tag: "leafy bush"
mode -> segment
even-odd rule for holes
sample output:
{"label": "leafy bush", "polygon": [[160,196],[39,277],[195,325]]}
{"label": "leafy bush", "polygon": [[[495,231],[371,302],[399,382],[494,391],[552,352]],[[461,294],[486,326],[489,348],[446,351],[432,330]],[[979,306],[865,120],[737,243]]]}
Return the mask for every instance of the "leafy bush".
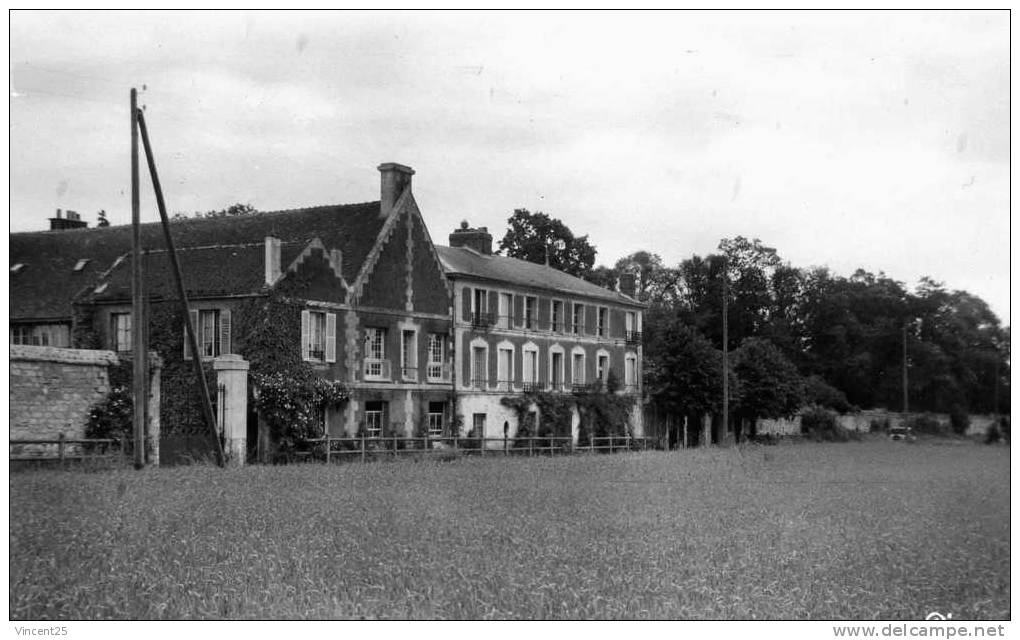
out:
{"label": "leafy bush", "polygon": [[835,412],[821,407],[812,407],[804,412],[801,416],[801,431],[803,435],[817,441],[834,442],[844,442],[859,439],[859,435],[840,426],[837,421]]}
{"label": "leafy bush", "polygon": [[850,403],[842,391],[831,385],[818,375],[812,375],[804,380],[804,399],[806,404],[831,409],[841,414],[852,412],[858,409]]}
{"label": "leafy bush", "polygon": [[993,421],[986,429],[984,444],[997,444],[1001,439],[1002,434],[1001,433],[997,423]]}
{"label": "leafy bush", "polygon": [[925,413],[910,417],[907,421],[907,426],[916,433],[934,435],[948,435],[948,428],[937,420],[930,414]]}
{"label": "leafy bush", "polygon": [[958,435],[964,435],[969,427],[970,420],[967,412],[960,404],[956,404],[951,407],[949,414],[951,427],[953,432]]}
{"label": "leafy bush", "polygon": [[132,390],[125,386],[117,386],[112,389],[106,398],[98,402],[90,409],[85,431],[85,437],[89,439],[108,439],[131,438],[133,434],[133,403]]}

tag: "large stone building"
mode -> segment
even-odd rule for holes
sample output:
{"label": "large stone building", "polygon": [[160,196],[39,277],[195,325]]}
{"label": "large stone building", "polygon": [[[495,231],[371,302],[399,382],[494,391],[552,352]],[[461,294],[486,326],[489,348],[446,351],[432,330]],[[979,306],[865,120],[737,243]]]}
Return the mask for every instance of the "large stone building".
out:
{"label": "large stone building", "polygon": [[[450,247],[437,247],[453,291],[454,371],[458,408],[468,430],[475,435],[496,438],[513,437],[519,426],[519,415],[501,400],[509,395],[539,392],[578,394],[604,390],[613,375],[620,384],[619,393],[640,397],[642,356],[641,337],[643,304],[623,293],[606,289],[547,266],[492,254],[492,237],[485,227],[471,229],[466,222],[449,236]],[[635,402],[629,427],[636,436],[642,433],[640,403]],[[575,408],[573,430],[576,438],[579,417]]]}
{"label": "large stone building", "polygon": [[[169,225],[182,268],[201,360],[228,354],[252,357],[247,341],[256,311],[276,300],[286,301],[290,313],[277,320],[296,337],[290,348],[322,378],[345,382],[352,394],[345,406],[322,414],[323,426],[332,435],[452,435],[452,425],[461,424],[460,432],[499,436],[516,433],[516,420],[498,400],[502,396],[538,391],[579,393],[614,372],[623,385],[620,393],[638,395],[641,390],[641,305],[628,297],[543,266],[491,254],[491,237],[483,230],[460,229],[451,234],[451,247],[434,247],[411,190],[413,169],[389,162],[380,166],[380,201],[360,204],[327,206],[236,216],[176,220]],[[114,350],[123,354],[131,349],[131,226],[88,228],[75,215],[71,222],[58,214],[49,231],[10,234],[11,343]],[[158,352],[169,370],[194,356],[187,347],[172,271],[159,224],[143,224],[145,300],[152,311],[146,337],[148,349]],[[249,424],[249,449],[257,439],[257,418]],[[632,431],[640,434],[640,410],[633,411]],[[173,420],[163,419],[164,435],[172,432]]]}

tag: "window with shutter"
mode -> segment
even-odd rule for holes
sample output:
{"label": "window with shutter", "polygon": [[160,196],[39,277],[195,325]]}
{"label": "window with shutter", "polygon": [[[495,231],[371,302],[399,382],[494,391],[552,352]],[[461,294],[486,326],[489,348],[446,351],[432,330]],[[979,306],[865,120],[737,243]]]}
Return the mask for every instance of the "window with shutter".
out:
{"label": "window with shutter", "polygon": [[336,334],[337,330],[336,323],[336,313],[328,313],[324,315],[326,319],[325,326],[326,333],[325,338],[325,361],[329,363],[336,363]]}

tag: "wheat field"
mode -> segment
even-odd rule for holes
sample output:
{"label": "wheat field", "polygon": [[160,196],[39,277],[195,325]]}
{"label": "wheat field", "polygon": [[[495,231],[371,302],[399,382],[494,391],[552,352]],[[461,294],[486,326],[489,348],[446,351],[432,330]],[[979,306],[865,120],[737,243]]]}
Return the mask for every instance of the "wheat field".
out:
{"label": "wheat field", "polygon": [[921,619],[930,611],[951,612],[956,620],[1009,618],[1009,449],[961,441],[905,443],[876,439],[842,444],[786,443],[780,445],[548,458],[472,458],[321,465],[261,466],[225,470],[204,466],[97,472],[41,470],[10,474],[10,616],[15,619]]}

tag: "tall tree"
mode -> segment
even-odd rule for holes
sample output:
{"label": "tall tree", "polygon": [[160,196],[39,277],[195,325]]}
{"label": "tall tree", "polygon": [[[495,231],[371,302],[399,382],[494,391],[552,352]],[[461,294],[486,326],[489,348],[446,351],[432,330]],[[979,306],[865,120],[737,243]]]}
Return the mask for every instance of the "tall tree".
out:
{"label": "tall tree", "polygon": [[786,358],[780,350],[767,340],[756,338],[748,338],[743,341],[739,349],[734,352],[733,369],[739,383],[740,392],[736,404],[736,415],[753,423],[754,418],[777,418],[791,416],[801,408],[804,398],[803,381],[795,365]]}
{"label": "tall tree", "polygon": [[587,236],[575,236],[569,228],[561,221],[541,212],[532,213],[525,209],[516,209],[508,219],[508,230],[500,242],[498,252],[505,255],[544,265],[547,259],[550,266],[575,276],[584,278],[589,275],[593,269],[596,253],[595,247],[590,244]]}

